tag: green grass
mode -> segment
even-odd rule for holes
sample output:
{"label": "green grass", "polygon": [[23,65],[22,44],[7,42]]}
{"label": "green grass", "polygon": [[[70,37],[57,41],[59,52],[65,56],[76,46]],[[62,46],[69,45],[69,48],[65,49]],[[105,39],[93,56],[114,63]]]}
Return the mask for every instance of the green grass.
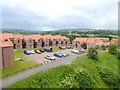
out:
{"label": "green grass", "polygon": [[23,71],[23,69],[26,70],[30,68],[31,67],[36,67],[34,66],[38,65],[38,63],[28,60],[25,60],[21,61],[15,61],[15,65],[2,69],[2,74],[3,76],[8,74],[10,76],[16,73],[12,73],[13,72],[17,71],[15,72],[17,73]]}
{"label": "green grass", "polygon": [[60,50],[58,46],[53,46],[52,49],[53,47],[53,52],[58,51]]}
{"label": "green grass", "polygon": [[24,55],[23,50],[19,50],[15,49],[14,52],[14,57],[17,58],[23,58],[23,57],[25,54]]}
{"label": "green grass", "polygon": [[104,52],[99,54],[99,61],[97,61],[90,59],[85,56],[82,56],[76,59],[69,65],[65,65],[54,68],[46,71],[37,73],[29,77],[12,84],[9,86],[7,87],[12,88],[112,88],[116,86],[116,82],[118,75],[118,64],[117,55],[111,55],[107,52]]}
{"label": "green grass", "polygon": [[[23,60],[22,61],[18,60],[15,60],[15,63],[14,65],[6,68],[4,68],[1,70],[0,71],[2,71],[2,75],[6,77],[5,75],[9,74],[8,75],[10,76],[15,74],[17,73],[11,73],[16,71],[18,74],[18,72],[22,72],[24,68],[24,70],[30,69],[28,68],[31,67],[35,67],[36,65],[40,65],[38,63],[28,60],[24,58],[25,54],[24,55],[23,50],[14,50],[14,57],[15,59],[18,58],[22,58]],[[3,76],[3,78],[4,78],[4,77]]]}

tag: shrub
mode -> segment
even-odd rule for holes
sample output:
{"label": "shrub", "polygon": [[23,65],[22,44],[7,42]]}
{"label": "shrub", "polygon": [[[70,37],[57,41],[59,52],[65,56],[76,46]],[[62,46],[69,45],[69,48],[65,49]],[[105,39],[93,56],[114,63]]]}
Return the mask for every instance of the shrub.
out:
{"label": "shrub", "polygon": [[90,88],[95,87],[95,81],[88,71],[87,71],[84,69],[79,69],[79,68],[75,70],[75,75],[74,73],[75,76],[74,77],[76,81],[77,83],[78,81],[79,87],[80,88]]}
{"label": "shrub", "polygon": [[94,47],[90,47],[92,48],[89,48],[87,56],[89,56],[87,57],[93,59],[98,60],[98,52],[96,48]]}
{"label": "shrub", "polygon": [[118,79],[118,73],[116,73],[111,69],[107,67],[102,68],[104,67],[99,67],[99,72],[104,82],[105,82],[109,85],[112,85],[114,87],[112,88],[117,88],[118,86],[118,81],[119,77]]}
{"label": "shrub", "polygon": [[120,60],[120,51],[118,51],[118,60]]}
{"label": "shrub", "polygon": [[108,49],[110,54],[117,54],[117,46],[115,44],[111,44]]}

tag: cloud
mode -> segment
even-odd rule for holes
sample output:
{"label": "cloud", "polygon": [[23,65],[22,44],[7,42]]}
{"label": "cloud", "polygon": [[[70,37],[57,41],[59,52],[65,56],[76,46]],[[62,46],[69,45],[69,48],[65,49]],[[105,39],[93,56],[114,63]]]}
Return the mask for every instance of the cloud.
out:
{"label": "cloud", "polygon": [[[76,27],[81,28],[102,28],[113,29],[117,29],[118,25],[117,26],[118,18],[118,13],[117,6],[118,0],[76,0],[2,0],[0,4],[0,8],[2,8],[2,24],[4,28],[21,28],[29,30],[54,30],[64,28]],[[0,22],[1,24],[1,20]]]}

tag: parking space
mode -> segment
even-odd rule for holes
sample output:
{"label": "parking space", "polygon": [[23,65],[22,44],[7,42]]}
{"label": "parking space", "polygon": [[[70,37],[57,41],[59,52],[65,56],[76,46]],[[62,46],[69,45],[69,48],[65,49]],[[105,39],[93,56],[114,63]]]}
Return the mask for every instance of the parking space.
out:
{"label": "parking space", "polygon": [[[55,52],[43,52],[45,53],[37,54],[33,54],[24,56],[24,58],[26,58],[35,62],[41,63],[50,62],[51,62],[51,60],[45,59],[45,55],[47,54],[51,56],[54,56],[55,58],[54,53]],[[71,53],[71,50],[73,49],[67,49],[65,50],[60,50],[60,51],[70,55],[74,53]],[[57,60],[63,59],[62,58],[56,57],[56,61]],[[63,57],[63,58],[67,58],[68,57]],[[52,61],[54,61],[53,59]],[[59,51],[58,50],[58,52],[59,52]]]}

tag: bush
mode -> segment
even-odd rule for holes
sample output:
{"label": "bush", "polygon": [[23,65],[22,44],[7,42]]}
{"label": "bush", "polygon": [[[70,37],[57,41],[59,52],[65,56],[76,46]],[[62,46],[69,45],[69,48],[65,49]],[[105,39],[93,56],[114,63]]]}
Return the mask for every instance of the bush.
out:
{"label": "bush", "polygon": [[98,60],[98,52],[96,48],[94,47],[90,47],[92,48],[89,48],[87,56],[89,56],[87,57],[93,59]]}
{"label": "bush", "polygon": [[79,87],[80,88],[90,88],[95,87],[95,81],[93,77],[91,76],[89,72],[84,69],[80,69],[78,67],[75,71],[75,75],[74,73],[75,76],[74,77],[76,81],[77,83],[78,81]]}
{"label": "bush", "polygon": [[120,60],[120,51],[118,51],[118,60]]}
{"label": "bush", "polygon": [[111,69],[107,67],[102,68],[104,67],[99,67],[99,72],[104,82],[105,82],[109,85],[112,85],[113,88],[117,88],[118,86],[118,81],[119,77],[118,79],[118,73],[116,73]]}
{"label": "bush", "polygon": [[109,53],[112,54],[117,54],[117,46],[115,44],[111,44],[108,49]]}

